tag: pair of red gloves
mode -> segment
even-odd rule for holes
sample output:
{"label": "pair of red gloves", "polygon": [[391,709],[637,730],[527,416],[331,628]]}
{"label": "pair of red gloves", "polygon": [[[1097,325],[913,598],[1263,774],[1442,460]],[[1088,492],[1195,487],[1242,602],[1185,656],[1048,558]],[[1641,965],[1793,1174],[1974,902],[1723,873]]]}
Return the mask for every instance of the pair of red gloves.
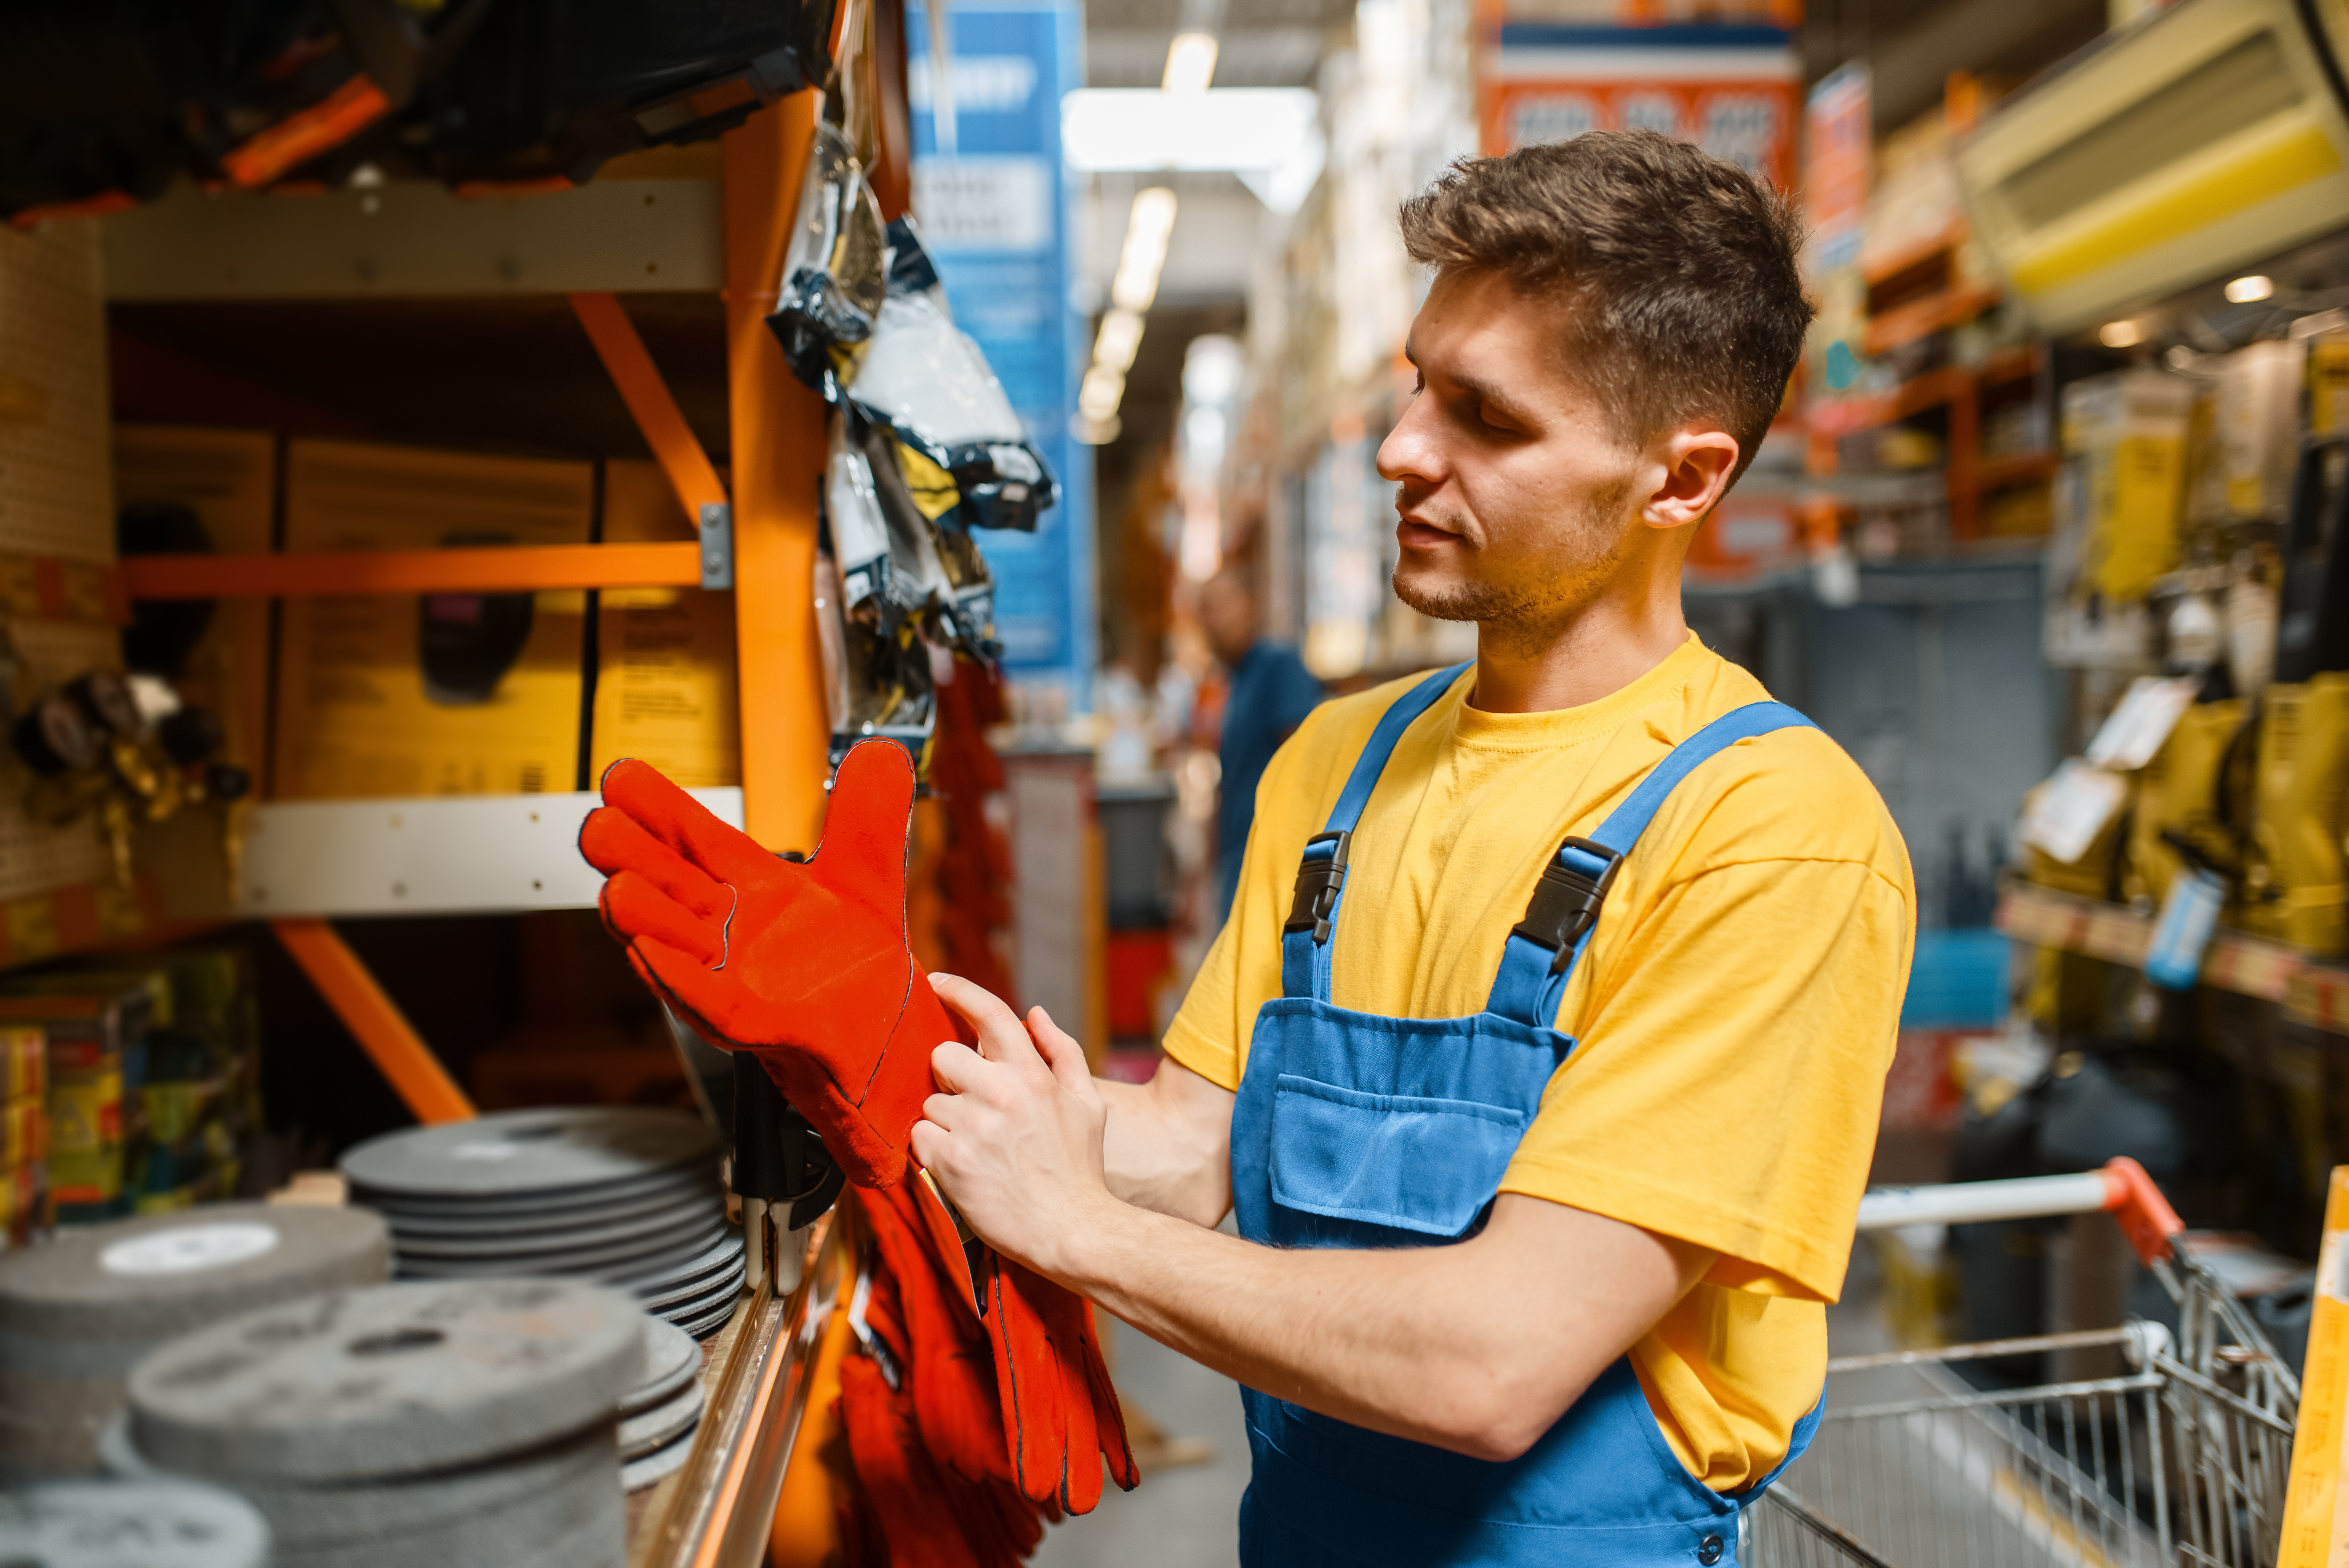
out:
{"label": "pair of red gloves", "polygon": [[[872,1242],[857,1328],[867,1353],[843,1360],[840,1413],[865,1507],[846,1515],[843,1535],[852,1564],[890,1564],[896,1568],[1011,1568],[1035,1548],[1046,1522],[1092,1510],[1102,1491],[1101,1451],[1122,1487],[1138,1480],[1113,1390],[1093,1346],[1090,1310],[1084,1301],[988,1251],[981,1253],[976,1284],[952,1221],[924,1181],[856,1194],[856,1208]],[[1031,1323],[1042,1340],[1020,1346],[983,1329],[968,1307],[975,1288],[988,1299],[989,1323]]]}
{"label": "pair of red gloves", "polygon": [[[1123,1488],[1136,1484],[1120,1410],[1101,1358],[1088,1303],[1063,1288],[981,1248],[974,1264],[926,1180],[908,1181],[910,1132],[935,1085],[929,1058],[940,1042],[970,1036],[937,999],[905,942],[905,851],[916,778],[909,753],[891,741],[856,744],[837,769],[819,852],[805,862],[784,861],[719,819],[649,766],[628,758],[605,771],[602,806],[587,817],[579,840],[584,857],[607,878],[600,902],[605,921],[652,990],[712,1041],[753,1053],[856,1184],[876,1194],[868,1210],[893,1204],[905,1233],[924,1239],[924,1264],[908,1254],[892,1267],[902,1298],[927,1303],[909,1323],[914,1366],[947,1365],[975,1329],[990,1344],[997,1426],[969,1435],[970,1379],[962,1379],[961,1416],[941,1417],[935,1439],[958,1470],[992,1442],[1009,1481],[1034,1504],[1083,1513],[1099,1500],[1101,1454]],[[951,1304],[961,1316],[941,1324],[935,1303]]]}

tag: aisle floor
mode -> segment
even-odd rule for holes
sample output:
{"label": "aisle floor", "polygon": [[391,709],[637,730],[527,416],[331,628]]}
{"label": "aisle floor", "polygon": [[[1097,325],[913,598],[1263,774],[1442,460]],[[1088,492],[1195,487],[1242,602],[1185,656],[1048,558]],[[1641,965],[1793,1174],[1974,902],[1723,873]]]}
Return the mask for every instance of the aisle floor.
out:
{"label": "aisle floor", "polygon": [[1147,1410],[1173,1438],[1203,1439],[1216,1449],[1213,1462],[1151,1474],[1131,1495],[1111,1489],[1097,1511],[1051,1530],[1032,1562],[1040,1568],[1227,1568],[1237,1561],[1237,1517],[1250,1468],[1237,1385],[1121,1324],[1113,1327],[1119,1382],[1127,1398]]}

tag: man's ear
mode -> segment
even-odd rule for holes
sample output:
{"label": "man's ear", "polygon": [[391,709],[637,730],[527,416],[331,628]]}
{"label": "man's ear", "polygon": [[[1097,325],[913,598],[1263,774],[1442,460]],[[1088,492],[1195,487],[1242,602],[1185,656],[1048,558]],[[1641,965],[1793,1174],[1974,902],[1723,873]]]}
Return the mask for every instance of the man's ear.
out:
{"label": "man's ear", "polygon": [[1665,436],[1651,451],[1651,457],[1661,471],[1661,481],[1641,506],[1640,522],[1662,530],[1675,530],[1699,521],[1721,500],[1737,469],[1740,449],[1736,438],[1717,428],[1692,425]]}

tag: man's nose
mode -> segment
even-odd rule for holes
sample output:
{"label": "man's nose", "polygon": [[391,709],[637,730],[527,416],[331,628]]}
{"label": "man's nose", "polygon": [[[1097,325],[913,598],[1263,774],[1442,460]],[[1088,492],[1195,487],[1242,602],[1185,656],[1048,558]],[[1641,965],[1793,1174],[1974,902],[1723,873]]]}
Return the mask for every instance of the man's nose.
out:
{"label": "man's nose", "polygon": [[1432,484],[1440,479],[1440,463],[1436,460],[1424,412],[1425,398],[1416,398],[1405,405],[1399,418],[1381,445],[1376,455],[1376,470],[1381,478],[1393,482],[1413,478]]}

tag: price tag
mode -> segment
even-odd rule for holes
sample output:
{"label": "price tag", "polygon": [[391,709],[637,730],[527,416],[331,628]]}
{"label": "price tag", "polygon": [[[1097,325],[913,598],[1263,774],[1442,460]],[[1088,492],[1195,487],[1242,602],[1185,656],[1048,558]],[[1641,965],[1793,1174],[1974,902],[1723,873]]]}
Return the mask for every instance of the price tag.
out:
{"label": "price tag", "polygon": [[2066,759],[2047,781],[2027,796],[2019,834],[2023,841],[2065,865],[2077,861],[2123,803],[2127,790],[2124,780],[2101,769],[2075,759]]}
{"label": "price tag", "polygon": [[2199,869],[2184,872],[2174,880],[2158,919],[2142,970],[2151,983],[2174,991],[2190,990],[2197,983],[2204,954],[2215,932],[2226,892],[2224,881],[2214,873]]}
{"label": "price tag", "polygon": [[2164,678],[2138,677],[2100,727],[2085,750],[2086,760],[2099,767],[2124,771],[2141,769],[2157,754],[2199,691],[2200,683],[2192,677]]}

